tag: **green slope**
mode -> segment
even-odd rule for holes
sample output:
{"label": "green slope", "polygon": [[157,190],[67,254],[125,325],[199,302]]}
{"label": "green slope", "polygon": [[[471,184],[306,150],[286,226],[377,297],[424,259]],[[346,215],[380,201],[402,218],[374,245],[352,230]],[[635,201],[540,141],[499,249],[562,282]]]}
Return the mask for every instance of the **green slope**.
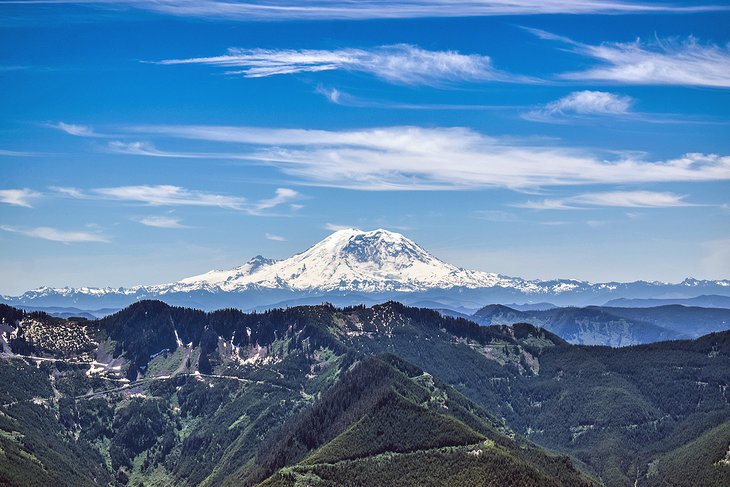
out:
{"label": "green slope", "polygon": [[0,485],[34,486],[65,485],[90,486],[109,483],[112,479],[99,452],[83,437],[76,438],[60,427],[56,411],[52,402],[48,399],[52,394],[52,386],[46,372],[28,364],[0,360],[0,386],[2,406],[0,410]]}
{"label": "green slope", "polygon": [[730,420],[721,425],[711,429],[689,443],[662,455],[650,463],[650,467],[645,478],[640,480],[639,485],[646,485],[650,487],[688,487],[700,485],[706,487],[722,487],[730,485]]}
{"label": "green slope", "polygon": [[386,453],[355,460],[348,460],[330,464],[298,465],[281,471],[260,485],[268,487],[285,487],[303,485],[314,486],[366,486],[412,487],[416,486],[441,487],[447,485],[485,487],[499,487],[509,485],[524,487],[588,486],[593,485],[587,481],[567,476],[559,478],[542,473],[523,462],[507,451],[488,442],[465,446],[423,450],[407,453]]}
{"label": "green slope", "polygon": [[[316,475],[318,482],[359,482],[364,477],[344,477],[344,464],[384,482],[404,467],[439,480],[462,469],[496,481],[489,469],[502,465],[513,479],[519,470],[530,478],[551,479],[567,485],[583,480],[572,465],[579,465],[609,487],[663,485],[688,477],[714,482],[713,472],[723,474],[723,429],[710,433],[730,420],[730,333],[717,333],[694,340],[621,348],[571,346],[551,333],[528,325],[482,327],[462,319],[445,318],[430,310],[408,308],[397,303],[339,309],[329,306],[308,306],[251,315],[232,310],[207,313],[143,301],[102,321],[73,322],[0,307],[14,353],[42,355],[44,360],[5,355],[0,364],[0,484],[19,485],[185,485],[226,486],[253,485],[278,473]],[[89,348],[98,346],[103,359],[122,365],[118,373],[91,374]],[[407,463],[426,454],[434,466],[460,465],[454,471],[438,472],[427,465]],[[476,461],[461,450],[477,448],[493,441]],[[690,458],[697,470],[681,467]],[[372,467],[380,462],[394,469]],[[545,448],[564,456],[547,455]]]}
{"label": "green slope", "polygon": [[[264,466],[268,459],[289,459],[277,464],[281,469],[273,473],[262,485],[294,485],[301,481],[308,485],[502,485],[506,482],[516,485],[593,485],[590,480],[577,471],[566,457],[555,457],[523,440],[511,437],[510,431],[498,429],[491,417],[456,391],[396,357],[386,355],[379,358],[368,358],[357,364],[300,419],[282,428],[287,432],[274,443],[268,455],[256,459]],[[315,437],[311,428],[317,429],[312,417],[328,420],[318,428],[327,430],[327,424],[338,424],[337,433],[321,434],[308,444],[311,453],[305,454],[301,448],[308,443],[302,438]],[[379,386],[376,401],[362,399],[355,391],[360,390],[371,399],[371,388],[357,388],[374,378]]]}
{"label": "green slope", "polygon": [[410,402],[393,390],[383,396],[369,413],[352,425],[347,430],[305,459],[303,463],[307,464],[328,463],[370,456],[386,452],[409,452],[449,446],[459,446],[481,441],[485,437],[454,418],[433,411]]}

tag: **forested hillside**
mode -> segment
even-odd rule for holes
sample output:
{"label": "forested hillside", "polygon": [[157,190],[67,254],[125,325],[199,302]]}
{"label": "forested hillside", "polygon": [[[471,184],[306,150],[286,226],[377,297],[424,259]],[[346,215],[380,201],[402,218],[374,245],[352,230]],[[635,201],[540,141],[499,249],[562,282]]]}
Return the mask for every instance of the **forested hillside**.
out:
{"label": "forested hillside", "polygon": [[[232,309],[208,313],[145,300],[102,320],[60,319],[1,306],[2,340],[0,403],[0,483],[12,485],[253,485],[260,482],[270,485],[440,485],[451,482],[472,485],[648,485],[726,485],[730,475],[727,459],[730,405],[726,391],[730,381],[730,333],[712,334],[699,339],[620,348],[575,346],[533,325],[485,326],[392,302],[370,307],[308,306],[248,314]],[[691,459],[691,472],[680,467]]]}

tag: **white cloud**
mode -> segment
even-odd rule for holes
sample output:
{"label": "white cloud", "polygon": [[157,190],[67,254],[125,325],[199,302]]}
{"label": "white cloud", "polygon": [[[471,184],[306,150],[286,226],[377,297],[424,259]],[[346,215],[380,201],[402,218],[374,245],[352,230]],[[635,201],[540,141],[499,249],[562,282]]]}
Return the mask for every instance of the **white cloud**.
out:
{"label": "white cloud", "polygon": [[110,141],[107,146],[109,151],[116,154],[121,154],[139,156],[147,156],[169,158],[202,159],[244,159],[240,154],[226,153],[200,153],[190,152],[168,151],[158,149],[155,145],[149,142],[135,141]]}
{"label": "white cloud", "polygon": [[287,188],[277,188],[273,198],[261,200],[254,205],[254,209],[259,212],[265,210],[276,207],[299,197],[299,193],[297,191]]}
{"label": "white cloud", "polygon": [[123,141],[110,141],[108,145],[109,150],[115,153],[134,155],[169,157],[179,157],[173,153],[164,153],[158,150],[151,144],[146,142],[134,141],[127,142]]}
{"label": "white cloud", "polygon": [[332,231],[349,230],[347,229],[355,228],[352,226],[335,224],[331,223],[326,223],[324,226],[325,229]]}
{"label": "white cloud", "polygon": [[650,42],[645,42],[639,39],[630,43],[621,43],[617,42],[595,45],[581,44],[570,39],[535,29],[527,29],[542,38],[567,43],[577,52],[601,62],[598,66],[583,71],[561,74],[563,79],[615,82],[625,84],[633,84],[699,86],[730,88],[730,45],[703,44],[692,36],[685,39],[656,39]]}
{"label": "white cloud", "polygon": [[523,114],[523,118],[534,121],[558,121],[565,117],[584,116],[623,116],[630,115],[633,102],[631,97],[599,91],[586,91],[573,92],[564,97],[549,103],[535,110]]}
{"label": "white cloud", "polygon": [[544,199],[536,201],[532,200],[523,203],[515,204],[514,207],[522,208],[540,210],[560,210],[581,209],[571,205],[567,199]]}
{"label": "white cloud", "polygon": [[246,201],[244,198],[189,190],[178,186],[168,185],[141,185],[137,186],[125,186],[94,189],[90,192],[97,196],[108,199],[137,202],[153,206],[207,206],[238,210],[244,210]]}
{"label": "white cloud", "polygon": [[152,227],[161,228],[172,229],[176,229],[189,228],[179,222],[182,221],[178,218],[166,216],[148,216],[142,218],[138,220],[141,224]]}
{"label": "white cloud", "polygon": [[580,204],[599,206],[633,207],[640,208],[671,207],[686,206],[696,206],[685,201],[686,195],[682,195],[666,192],[638,191],[613,191],[615,192],[591,193],[579,195],[574,198],[574,202]]}
{"label": "white cloud", "polygon": [[[727,9],[722,5],[701,5],[673,2],[639,2],[615,0],[400,0],[393,1],[371,0],[345,1],[341,0],[136,0],[131,2],[120,0],[53,0],[53,3],[94,4],[116,10],[121,6],[153,11],[166,14],[187,17],[218,18],[249,21],[258,20],[369,19],[440,17],[494,16],[511,15],[570,14],[605,14],[671,12],[697,12]],[[5,3],[39,4],[47,5],[49,0],[13,0]]]}
{"label": "white cloud", "polygon": [[[246,198],[194,190],[172,185],[138,185],[101,188],[96,188],[88,190],[66,187],[53,187],[52,189],[64,195],[79,199],[103,199],[133,202],[151,206],[185,206],[216,207],[244,212],[253,215],[265,215],[266,211],[284,204],[301,196],[297,191],[287,188],[277,188],[274,197],[253,202],[249,202]],[[144,225],[168,228],[184,228],[176,218],[151,216],[140,220]],[[293,204],[292,211],[299,209]]]}
{"label": "white cloud", "polygon": [[[230,48],[227,54],[221,56],[163,60],[157,63],[165,65],[190,64],[203,64],[231,68],[243,68],[228,70],[227,74],[238,74],[248,77],[263,77],[275,75],[337,70],[365,72],[392,83],[411,85],[429,85],[460,81],[511,81],[513,77],[495,70],[488,56],[473,54],[462,54],[455,51],[428,51],[412,45],[400,44],[368,49],[300,50],[244,49]],[[337,90],[328,95],[336,103],[339,97]],[[515,78],[525,82],[527,78]]]}
{"label": "white cloud", "polygon": [[156,148],[152,143],[140,141],[120,141],[110,141],[107,146],[110,151],[117,154],[122,154],[142,156],[148,156],[172,158],[207,159],[219,159],[223,158],[228,159],[237,158],[234,154],[191,153],[163,151]]}
{"label": "white cloud", "polygon": [[54,186],[49,188],[65,196],[78,199],[82,199],[87,197],[83,192],[76,188],[68,187],[58,187]]}
{"label": "white cloud", "polygon": [[0,156],[17,157],[33,157],[41,154],[35,152],[21,151],[8,150],[4,149],[0,149]]}
{"label": "white cloud", "polygon": [[551,220],[549,221],[542,221],[538,223],[545,226],[562,226],[569,225],[572,223],[568,221],[557,221]]}
{"label": "white cloud", "polygon": [[[342,102],[343,94],[340,90],[333,88],[327,88],[319,86],[316,91],[323,96],[332,103],[340,105],[347,104]],[[344,94],[348,99],[350,95]]]}
{"label": "white cloud", "polygon": [[268,233],[265,234],[266,239],[274,241],[286,241],[286,238],[276,235]]}
{"label": "white cloud", "polygon": [[266,163],[306,184],[366,190],[433,190],[478,188],[490,186],[516,188],[562,185],[730,180],[730,157],[713,154],[690,153],[671,160],[651,161],[641,154],[628,152],[601,157],[595,151],[561,146],[547,146],[528,141],[490,137],[466,128],[427,128],[403,126],[338,131],[244,127],[196,126],[151,126],[130,129],[156,135],[244,145],[245,149],[237,157]]}
{"label": "white cloud", "polygon": [[49,124],[50,127],[55,128],[64,132],[71,135],[82,137],[99,137],[100,135],[94,132],[94,131],[90,126],[84,125],[74,124],[70,124],[62,122],[58,122],[53,124]]}
{"label": "white cloud", "polygon": [[359,108],[397,109],[414,110],[450,110],[454,111],[465,110],[514,110],[516,106],[506,105],[464,104],[411,103],[388,101],[373,100],[357,97],[337,89],[318,86],[316,92],[324,97],[331,103],[343,106]]}
{"label": "white cloud", "polygon": [[25,188],[20,189],[8,189],[0,190],[0,203],[29,208],[32,208],[31,201],[41,196],[41,193]]}
{"label": "white cloud", "polygon": [[639,191],[611,191],[613,192],[586,193],[564,198],[545,199],[538,201],[530,201],[515,206],[523,208],[543,210],[567,210],[584,209],[588,207],[613,207],[636,208],[657,208],[691,206],[697,206],[685,201],[686,195],[681,195],[665,192]]}
{"label": "white cloud", "polygon": [[30,237],[66,243],[93,242],[108,242],[109,240],[101,234],[75,231],[66,231],[48,227],[22,228],[4,225],[0,225],[0,229],[4,231],[24,235]]}

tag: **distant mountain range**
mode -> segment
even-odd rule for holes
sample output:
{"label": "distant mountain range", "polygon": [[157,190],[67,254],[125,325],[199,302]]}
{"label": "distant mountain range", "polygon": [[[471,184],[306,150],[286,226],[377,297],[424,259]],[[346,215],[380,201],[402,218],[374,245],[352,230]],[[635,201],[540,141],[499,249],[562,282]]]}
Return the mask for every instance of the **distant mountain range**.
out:
{"label": "distant mountain range", "polygon": [[712,308],[726,308],[730,309],[730,296],[720,295],[702,295],[692,298],[637,299],[621,298],[612,300],[606,303],[605,306],[614,307],[642,308],[669,305],[678,305],[699,307]]}
{"label": "distant mountain range", "polygon": [[[679,305],[669,305],[646,308],[630,308],[590,306],[584,308],[568,307],[539,310],[518,310],[502,305],[488,305],[470,316],[460,315],[482,325],[510,325],[516,323],[529,323],[547,330],[574,344],[593,345],[605,345],[617,347],[662,341],[695,338],[706,334],[730,329],[730,309],[691,307]],[[453,316],[458,315],[442,310],[442,313]]]}
{"label": "distant mountain range", "polygon": [[73,307],[83,311],[104,308],[120,308],[139,300],[154,298],[176,305],[190,306],[208,310],[226,307],[236,307],[247,310],[320,303],[326,301],[338,305],[373,304],[393,299],[411,305],[453,309],[459,311],[475,311],[487,303],[539,303],[548,301],[556,305],[600,305],[610,300],[625,299],[686,299],[709,294],[730,297],[730,280],[698,280],[689,278],[677,284],[640,281],[628,283],[592,283],[571,279],[529,280],[492,273],[462,269],[438,259],[401,234],[384,230],[366,231],[346,229],[334,233],[302,253],[278,261],[258,256],[231,270],[215,270],[172,283],[128,288],[58,288],[42,287],[14,297],[2,296],[1,301],[15,306],[50,307]]}

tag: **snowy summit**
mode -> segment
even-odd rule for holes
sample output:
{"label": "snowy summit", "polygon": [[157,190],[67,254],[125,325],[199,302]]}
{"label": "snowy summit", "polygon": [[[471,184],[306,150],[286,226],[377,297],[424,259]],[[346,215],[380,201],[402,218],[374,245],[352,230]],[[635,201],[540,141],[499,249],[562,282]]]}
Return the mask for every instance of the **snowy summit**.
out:
{"label": "snowy summit", "polygon": [[429,306],[465,306],[477,309],[485,303],[544,300],[569,305],[602,304],[612,299],[639,298],[693,297],[699,294],[723,294],[730,286],[729,280],[710,281],[686,280],[678,284],[638,281],[631,283],[592,283],[570,279],[530,280],[493,273],[463,269],[440,260],[403,235],[382,229],[367,231],[351,228],[337,231],[303,252],[279,261],[257,256],[240,266],[229,270],[215,270],[172,283],[124,288],[59,288],[41,287],[17,297],[2,297],[1,301],[9,304],[40,306],[70,306],[92,309],[125,306],[140,299],[162,299],[172,304],[212,309],[223,307],[261,307],[308,303],[315,304],[336,296],[339,303],[359,304],[368,296],[375,300],[394,299],[409,303],[425,303]]}
{"label": "snowy summit", "polygon": [[239,291],[254,286],[264,288],[285,288],[302,291],[306,290],[376,292],[393,291],[413,292],[436,288],[445,289],[456,287],[478,288],[494,286],[504,279],[496,274],[465,270],[441,261],[401,234],[381,229],[367,232],[352,228],[337,231],[304,252],[280,261],[267,260],[259,256],[239,267],[228,271],[213,271],[181,280],[176,286],[187,290],[217,287],[224,291]]}

